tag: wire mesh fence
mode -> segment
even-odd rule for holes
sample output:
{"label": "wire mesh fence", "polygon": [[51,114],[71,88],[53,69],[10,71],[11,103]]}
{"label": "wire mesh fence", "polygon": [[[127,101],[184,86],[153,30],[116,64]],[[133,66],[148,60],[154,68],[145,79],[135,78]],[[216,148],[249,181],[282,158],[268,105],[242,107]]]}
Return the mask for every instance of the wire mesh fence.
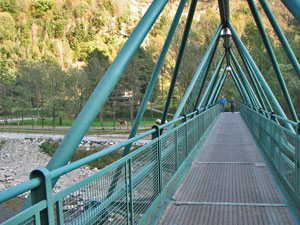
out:
{"label": "wire mesh fence", "polygon": [[[300,194],[299,190],[300,188],[299,177],[300,173],[299,166],[299,154],[300,148],[299,135],[292,131],[282,126],[278,120],[271,117],[269,118],[253,110],[246,106],[241,104],[241,114],[245,122],[256,138],[265,154],[270,162],[274,170],[281,180],[285,187],[288,192],[292,195],[296,205],[299,209],[300,203]],[[291,121],[290,123],[294,125]]]}
{"label": "wire mesh fence", "polygon": [[[175,175],[190,154],[197,146],[201,137],[219,113],[219,106],[217,105],[197,115],[192,116],[178,126],[167,132],[161,135],[161,129],[158,129],[155,137],[152,141],[111,164],[94,174],[82,180],[55,194],[52,192],[51,187],[47,189],[47,184],[51,183],[53,171],[45,173],[41,183],[46,185],[44,192],[40,190],[45,196],[45,200],[39,202],[2,224],[41,224],[45,223],[54,224],[68,224],[72,225],[93,224],[139,224],[155,202],[170,185]],[[43,188],[43,184],[36,189]],[[42,173],[47,169],[39,171]],[[72,163],[66,166],[71,166]],[[125,147],[121,145],[120,148]]]}

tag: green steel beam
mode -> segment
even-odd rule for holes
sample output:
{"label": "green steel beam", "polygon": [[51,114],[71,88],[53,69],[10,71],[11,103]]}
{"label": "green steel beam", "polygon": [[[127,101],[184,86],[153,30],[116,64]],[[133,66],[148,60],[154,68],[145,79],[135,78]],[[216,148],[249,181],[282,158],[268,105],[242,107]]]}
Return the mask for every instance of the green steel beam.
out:
{"label": "green steel beam", "polygon": [[262,107],[250,84],[248,81],[248,80],[237,60],[232,51],[230,51],[230,54],[233,60],[235,66],[238,70],[239,73],[241,77],[243,82],[244,82],[245,86],[249,91],[249,92],[257,106],[260,108],[262,108]]}
{"label": "green steel beam", "polygon": [[[181,16],[187,0],[181,0],[174,18],[165,42],[158,60],[150,80],[147,89],[145,93],[135,120],[130,134],[129,139],[135,136],[147,106],[147,104],[151,96],[153,90],[155,86],[157,79],[162,67],[167,53],[174,35]],[[124,150],[123,152],[123,156],[128,154],[129,151],[131,147],[131,145],[127,145]]]}
{"label": "green steel beam", "polygon": [[281,87],[283,93],[287,104],[291,115],[294,121],[297,122],[298,118],[296,113],[291,99],[284,80],[278,64],[270,42],[269,40],[263,24],[260,18],[259,13],[253,0],[248,0],[248,3],[251,10],[257,26],[260,33],[266,49],[270,58],[272,64],[279,83]]}
{"label": "green steel beam", "polygon": [[[268,105],[268,106],[272,113],[273,110],[271,105],[266,95],[257,78],[256,75],[251,67],[249,62],[245,56],[241,51],[240,48],[237,48],[240,56],[250,77],[252,82],[255,87],[255,89],[259,98],[260,102],[262,106],[265,111],[268,111],[266,106],[264,102],[264,99]],[[264,114],[268,117],[270,116],[268,114]],[[262,94],[263,96],[263,97],[261,96]]]}
{"label": "green steel beam", "polygon": [[189,11],[184,31],[179,51],[176,62],[171,82],[169,89],[168,95],[163,112],[161,123],[164,124],[166,120],[171,102],[174,92],[175,87],[179,73],[181,65],[185,50],[190,30],[192,23],[198,0],[192,0]]}
{"label": "green steel beam", "polygon": [[[251,56],[248,52],[242,41],[240,39],[234,28],[230,22],[229,27],[233,35],[233,39],[236,45],[240,47],[243,53],[249,61],[251,65],[259,79],[264,88],[269,96],[279,115],[286,119],[287,119],[286,115],[285,114],[277,100],[269,86],[265,80],[263,76],[259,70]],[[294,133],[295,133],[294,129],[293,128],[289,123],[285,123],[286,127],[291,131]]]}
{"label": "green steel beam", "polygon": [[[168,0],[154,0],[143,17],[126,42],[118,55],[107,71],[104,76],[95,89],[78,116],[48,164],[46,168],[51,171],[68,163],[76,150],[81,141],[109,96],[126,68],[129,60],[133,57],[139,47],[151,28],[165,6]],[[23,208],[29,206],[30,202],[27,200],[25,203]],[[57,182],[54,179],[53,185]]]}
{"label": "green steel beam", "polygon": [[[148,86],[141,104],[135,120],[130,134],[128,139],[129,139],[135,136],[147,106],[147,104],[150,98],[155,85],[159,74],[163,65],[164,60],[170,46],[172,39],[174,35],[182,13],[187,0],[182,0],[180,3],[172,23],[168,34],[160,55],[152,75],[150,80]],[[114,193],[114,191],[118,182],[123,166],[119,166],[121,167],[118,167],[116,173],[114,174],[113,181],[109,189],[109,193]],[[124,149],[122,156],[124,156],[128,154],[132,145],[133,144],[128,144]]]}
{"label": "green steel beam", "polygon": [[[242,52],[242,50],[238,47],[240,46],[236,46],[238,50],[239,54],[242,59],[242,60],[245,65],[245,67],[250,69],[250,74],[253,74],[253,77],[256,83],[257,84],[261,94],[263,95],[263,98],[267,104],[270,112],[273,112],[273,109],[263,89],[256,75],[251,66],[249,61],[246,57]],[[268,111],[267,108],[266,111]]]}
{"label": "green steel beam", "polygon": [[299,78],[300,80],[300,67],[296,57],[293,52],[289,44],[276,20],[276,19],[271,10],[269,6],[265,0],[259,0],[272,26],[286,53],[291,62],[292,66],[293,66],[295,71]]}
{"label": "green steel beam", "polygon": [[247,101],[246,102],[246,97],[245,97],[243,92],[242,92],[241,88],[236,79],[231,69],[230,74],[240,94],[243,102],[246,103]]}
{"label": "green steel beam", "polygon": [[[220,73],[223,62],[226,58],[226,52],[224,52],[224,58],[221,64],[220,63],[220,67],[219,64],[218,64],[211,78],[211,80],[206,88],[206,90],[209,89],[207,95],[206,93],[205,98],[203,94],[203,100],[204,100],[202,104],[205,107],[209,106],[209,100],[213,93],[214,88],[215,88],[218,76]],[[226,65],[223,67],[226,68]]]}
{"label": "green steel beam", "polygon": [[[222,28],[222,24],[220,24],[217,29],[216,32],[213,37],[211,42],[208,47],[203,57],[202,58],[200,65],[199,65],[195,74],[193,78],[190,83],[189,87],[188,87],[186,92],[182,99],[182,100],[175,114],[174,115],[172,120],[174,120],[178,118],[180,114],[183,109],[186,102],[190,94],[193,89],[196,82],[197,81],[200,74],[200,73],[205,65],[205,63],[207,60],[216,42],[218,42],[220,33]],[[170,131],[174,126],[174,124],[173,124],[169,126],[168,131]]]}
{"label": "green steel beam", "polygon": [[229,0],[218,0],[219,7],[219,11],[222,24],[226,26],[230,21],[230,15]]}
{"label": "green steel beam", "polygon": [[[208,94],[205,99],[205,104],[203,105],[208,106],[209,106],[209,100],[210,96],[214,95],[213,94],[214,86],[215,88],[217,80],[218,76],[219,72],[220,74],[221,67],[220,67],[218,72],[214,80],[213,81],[211,88]],[[225,51],[225,53],[224,57],[225,60],[227,55]],[[226,64],[224,67],[226,68]]]}
{"label": "green steel beam", "polygon": [[221,74],[219,77],[219,79],[217,81],[216,85],[214,85],[214,88],[208,100],[207,106],[208,104],[208,106],[212,104],[213,102],[213,100],[215,97],[219,88],[220,88],[222,84],[222,80],[223,80],[225,75],[223,74],[225,74],[227,65],[225,65]]}
{"label": "green steel beam", "polygon": [[231,63],[230,65],[231,67],[236,76],[237,77],[241,77],[241,80],[240,80],[243,85],[244,89],[245,89],[245,93],[247,93],[247,97],[248,95],[250,101],[250,105],[252,105],[252,107],[257,107],[257,105],[255,99],[254,100],[253,95],[248,84],[248,80],[246,79],[245,78],[244,74],[239,67],[238,68],[236,64],[236,66],[238,70],[238,72],[236,71],[234,66]]}
{"label": "green steel beam", "polygon": [[[202,90],[208,74],[211,66],[212,65],[212,61],[215,54],[217,48],[218,42],[216,42],[214,47],[208,58],[204,68],[201,73],[200,78],[199,76],[198,82],[195,88],[192,96],[188,106],[185,114],[188,114],[193,103],[193,102],[198,90],[198,94],[193,111],[197,110],[195,108],[195,107],[200,98],[199,95],[201,95]],[[199,90],[200,83],[201,85],[200,89]]]}
{"label": "green steel beam", "polygon": [[[218,42],[216,42],[213,49],[208,58],[204,68],[201,73],[200,77],[197,84],[195,88],[192,96],[188,106],[185,114],[188,114],[193,103],[193,102],[198,90],[198,95],[196,101],[194,105],[193,111],[197,110],[196,109],[196,106],[198,102],[204,86],[204,84],[208,75],[210,68],[212,64],[213,59],[217,48]],[[200,89],[199,90],[200,83],[201,85]],[[203,83],[202,81],[203,79]]]}
{"label": "green steel beam", "polygon": [[199,90],[197,98],[194,105],[193,111],[195,111],[197,108],[197,106],[200,100],[201,95],[205,85],[206,80],[208,76],[212,63],[217,47],[218,43],[216,43],[208,61],[205,66],[205,67],[202,72],[204,75],[203,81]]}
{"label": "green steel beam", "polygon": [[228,75],[228,72],[225,72],[222,79],[217,91],[215,96],[214,97],[213,102],[212,100],[212,104],[215,104],[217,102],[218,98],[218,97],[220,94],[222,88]]}
{"label": "green steel beam", "polygon": [[255,75],[253,71],[249,65],[246,61],[245,57],[244,56],[241,52],[239,48],[238,51],[243,63],[244,63],[246,69],[248,73],[253,86],[254,86],[256,93],[258,97],[258,99],[261,105],[264,110],[268,110],[267,109],[264,102],[260,92],[260,89],[258,88],[259,82],[258,85],[254,77]]}
{"label": "green steel beam", "polygon": [[299,25],[300,23],[300,1],[298,0],[281,0],[282,3],[283,1],[283,3],[294,16],[298,21]]}
{"label": "green steel beam", "polygon": [[201,100],[197,107],[197,109],[200,109],[202,106],[205,101],[206,103],[206,100],[213,87],[213,84],[217,77],[221,68],[223,62],[225,57],[225,52],[222,57],[221,57],[215,70],[213,75],[212,76],[210,81]]}
{"label": "green steel beam", "polygon": [[243,92],[246,99],[246,103],[252,106],[253,108],[254,104],[247,91],[247,87],[246,89],[245,85],[240,79],[234,67],[230,64],[231,70],[232,68],[232,73],[239,84],[240,87]]}

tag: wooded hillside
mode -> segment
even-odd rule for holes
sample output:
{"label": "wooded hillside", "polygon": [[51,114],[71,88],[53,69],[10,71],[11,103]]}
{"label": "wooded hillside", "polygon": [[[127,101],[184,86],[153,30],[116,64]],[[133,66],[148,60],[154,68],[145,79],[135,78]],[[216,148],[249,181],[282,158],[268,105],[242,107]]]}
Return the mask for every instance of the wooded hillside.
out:
{"label": "wooded hillside", "polygon": [[[152,1],[139,0],[0,0],[0,7],[0,115],[4,117],[10,115],[19,116],[29,115],[52,116],[54,123],[57,118],[72,117],[76,116],[103,75]],[[112,116],[112,107],[117,102],[118,106],[129,107],[124,116],[132,119],[145,90],[179,2],[175,0],[168,3],[166,8],[138,51],[109,100],[103,111],[108,116]],[[179,101],[196,69],[220,21],[217,0],[199,1],[187,50],[183,61],[174,99],[175,103]],[[259,34],[246,1],[238,0],[231,0],[231,20],[236,29],[282,104],[286,108],[281,92]],[[152,101],[164,102],[174,67],[182,33],[189,6],[187,5],[161,73],[156,90],[152,97]],[[299,115],[300,107],[300,83],[260,7],[259,8],[286,81]],[[271,0],[270,4],[298,59],[300,58],[300,26],[279,0]],[[239,93],[230,77],[226,82],[223,92],[227,97],[234,96],[240,101]],[[220,42],[216,60],[215,65],[223,50]],[[121,117],[124,112],[121,107],[118,112]]]}

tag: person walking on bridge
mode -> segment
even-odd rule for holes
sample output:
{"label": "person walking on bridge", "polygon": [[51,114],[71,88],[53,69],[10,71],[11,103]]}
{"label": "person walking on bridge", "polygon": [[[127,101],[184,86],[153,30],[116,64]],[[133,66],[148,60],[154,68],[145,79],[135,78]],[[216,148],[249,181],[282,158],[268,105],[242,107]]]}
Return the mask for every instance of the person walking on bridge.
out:
{"label": "person walking on bridge", "polygon": [[235,101],[233,97],[232,96],[229,102],[231,108],[231,112],[234,113]]}
{"label": "person walking on bridge", "polygon": [[224,112],[224,108],[226,103],[226,100],[223,94],[220,100],[221,112]]}

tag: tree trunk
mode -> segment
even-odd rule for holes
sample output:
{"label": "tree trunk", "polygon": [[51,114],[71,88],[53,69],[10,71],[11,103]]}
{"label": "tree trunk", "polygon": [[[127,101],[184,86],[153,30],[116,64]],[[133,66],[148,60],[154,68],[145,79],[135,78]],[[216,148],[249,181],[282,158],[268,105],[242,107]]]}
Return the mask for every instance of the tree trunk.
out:
{"label": "tree trunk", "polygon": [[60,115],[59,120],[59,125],[62,126],[63,125],[62,121],[63,123],[63,119]]}
{"label": "tree trunk", "polygon": [[103,122],[103,113],[102,109],[99,113],[99,116],[100,126],[103,130],[104,129]]}
{"label": "tree trunk", "polygon": [[130,107],[130,113],[131,127],[133,124],[133,114],[134,109],[133,105],[134,107],[133,101],[130,97],[129,99]]}
{"label": "tree trunk", "polygon": [[22,108],[22,115],[21,113],[22,121],[22,125],[24,125],[24,108]]}
{"label": "tree trunk", "polygon": [[56,113],[54,108],[52,111],[52,127],[55,128],[56,126]]}
{"label": "tree trunk", "polygon": [[152,120],[153,119],[154,119],[153,111],[153,107],[151,99],[150,101],[151,113]]}

